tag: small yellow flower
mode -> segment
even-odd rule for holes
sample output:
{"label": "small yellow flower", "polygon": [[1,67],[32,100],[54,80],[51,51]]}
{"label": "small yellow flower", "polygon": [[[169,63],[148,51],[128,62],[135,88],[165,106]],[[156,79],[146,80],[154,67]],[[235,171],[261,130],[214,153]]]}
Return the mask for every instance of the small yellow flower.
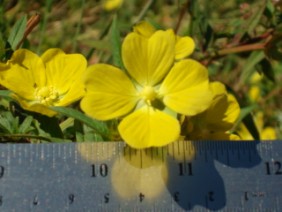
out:
{"label": "small yellow flower", "polygon": [[103,9],[107,11],[111,11],[117,9],[122,5],[123,1],[124,0],[104,0],[102,5]]}
{"label": "small yellow flower", "polygon": [[[175,59],[178,60],[182,59],[189,56],[193,52],[195,48],[195,44],[193,39],[191,37],[187,36],[181,37],[177,35],[175,35],[175,40],[176,40],[174,53],[175,55]],[[141,22],[135,25],[133,29],[134,32],[145,37],[150,38],[150,36],[152,36],[156,30],[150,23],[145,21],[141,21]]]}
{"label": "small yellow flower", "polygon": [[180,133],[180,125],[176,117],[177,113],[188,115],[194,115],[203,111],[209,107],[212,96],[209,86],[208,75],[207,69],[197,62],[190,59],[182,60],[178,62],[174,63],[175,36],[172,30],[165,31],[156,31],[148,38],[142,36],[137,33],[130,33],[125,39],[122,46],[122,57],[127,73],[113,66],[105,64],[99,64],[93,65],[88,68],[85,82],[86,86],[86,94],[81,102],[81,108],[87,114],[96,119],[103,120],[109,120],[115,118],[123,118],[118,127],[121,137],[131,146],[135,148],[144,148],[154,146],[163,146],[177,139]]}
{"label": "small yellow flower", "polygon": [[228,94],[223,84],[219,82],[214,82],[210,84],[214,95],[211,105],[207,110],[202,113],[192,117],[188,117],[188,127],[187,138],[193,140],[237,140],[240,138],[233,134],[227,133],[232,128],[240,113],[240,108],[238,103],[234,96],[230,94]]}
{"label": "small yellow flower", "polygon": [[66,106],[80,99],[84,94],[84,84],[81,76],[83,75],[86,69],[87,63],[84,57],[78,54],[65,54],[61,49],[49,49],[40,57],[29,50],[23,49],[19,49],[13,53],[13,55],[9,61],[5,64],[0,64],[0,84],[13,92],[12,96],[21,106],[23,108],[27,110],[37,112],[49,116],[54,116],[56,113],[47,107],[51,106]]}
{"label": "small yellow flower", "polygon": [[250,79],[250,85],[251,85],[248,92],[250,100],[253,102],[254,102],[258,101],[261,97],[261,92],[262,94],[259,84],[263,78],[263,76],[257,72],[256,72],[253,74],[252,75]]}

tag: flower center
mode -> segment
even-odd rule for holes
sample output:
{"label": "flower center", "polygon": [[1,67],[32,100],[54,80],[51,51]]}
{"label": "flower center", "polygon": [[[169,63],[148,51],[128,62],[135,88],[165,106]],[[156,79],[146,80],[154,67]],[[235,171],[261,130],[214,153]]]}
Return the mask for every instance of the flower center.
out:
{"label": "flower center", "polygon": [[143,101],[150,102],[156,99],[157,95],[157,93],[154,89],[153,87],[149,86],[145,86],[141,92],[142,93],[140,93],[142,97],[145,100]]}
{"label": "flower center", "polygon": [[54,87],[50,86],[48,87],[36,88],[35,93],[36,99],[41,103],[45,105],[51,106],[52,105],[57,101],[59,100],[59,94],[57,90]]}

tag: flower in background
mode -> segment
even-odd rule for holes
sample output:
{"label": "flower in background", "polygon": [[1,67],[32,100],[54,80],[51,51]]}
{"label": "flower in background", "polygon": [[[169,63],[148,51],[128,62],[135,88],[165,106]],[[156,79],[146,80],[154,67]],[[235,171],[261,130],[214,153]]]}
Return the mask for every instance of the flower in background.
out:
{"label": "flower in background", "polygon": [[[254,121],[260,136],[260,140],[273,140],[277,139],[277,137],[276,132],[274,128],[269,126],[265,126],[264,121],[264,116],[262,112],[258,112],[254,115],[253,119]],[[240,137],[244,140],[254,140],[253,136],[251,134],[248,130],[246,126],[242,123],[239,126],[237,133],[238,133]]]}
{"label": "flower in background", "polygon": [[121,4],[122,6],[123,0],[104,0],[102,4],[103,9],[107,11],[110,11],[120,8]]}
{"label": "flower in background", "polygon": [[134,32],[127,35],[122,45],[122,59],[127,72],[125,72],[113,66],[105,64],[99,64],[93,65],[88,68],[85,81],[86,89],[86,94],[81,102],[81,107],[84,112],[94,118],[100,120],[108,120],[116,118],[123,118],[119,124],[118,129],[122,138],[132,147],[137,148],[144,148],[154,146],[162,146],[176,140],[180,134],[180,124],[176,117],[177,113],[191,116],[202,112],[210,106],[212,96],[209,85],[208,72],[206,68],[196,61],[189,59],[179,61],[175,63],[175,36],[172,30],[162,31],[160,30],[155,32],[148,38]]}
{"label": "flower in background", "polygon": [[84,84],[81,76],[83,75],[86,69],[87,63],[86,59],[81,54],[65,54],[61,49],[49,49],[40,57],[29,50],[23,49],[19,49],[14,52],[10,60],[5,64],[0,64],[0,84],[11,91],[12,91],[12,97],[20,104],[22,108],[49,116],[54,116],[56,113],[49,108],[49,106],[66,106],[80,99],[84,94]]}
{"label": "flower in background", "polygon": [[[178,60],[182,59],[189,56],[191,54],[192,54],[195,48],[195,44],[193,39],[191,37],[187,36],[181,37],[177,35],[175,35],[175,50],[174,48],[175,59]],[[143,21],[134,26],[133,31],[134,32],[147,38],[149,38],[157,31],[149,22]]]}
{"label": "flower in background", "polygon": [[259,84],[261,81],[263,77],[262,75],[261,75],[257,72],[253,73],[250,79],[250,84],[251,86],[248,93],[249,95],[249,97],[252,102],[256,102],[256,101],[260,100],[261,96],[261,90]]}
{"label": "flower in background", "polygon": [[227,92],[224,85],[219,82],[210,83],[213,94],[213,99],[210,107],[205,111],[195,116],[189,117],[188,118],[186,138],[192,140],[238,140],[239,138],[238,136],[229,132],[233,127],[240,113],[240,107],[235,97]]}

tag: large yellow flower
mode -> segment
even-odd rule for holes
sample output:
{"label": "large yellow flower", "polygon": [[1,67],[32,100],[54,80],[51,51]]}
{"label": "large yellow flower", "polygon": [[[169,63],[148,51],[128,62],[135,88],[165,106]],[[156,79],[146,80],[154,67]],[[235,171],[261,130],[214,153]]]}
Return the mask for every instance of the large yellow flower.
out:
{"label": "large yellow flower", "polygon": [[187,139],[196,140],[237,140],[240,138],[234,134],[231,134],[227,131],[231,130],[239,116],[240,112],[240,107],[237,101],[233,95],[227,93],[225,87],[222,83],[218,82],[214,82],[210,84],[214,95],[211,105],[207,110],[202,113],[192,117],[188,118]]}
{"label": "large yellow flower", "polygon": [[209,86],[208,75],[207,69],[194,60],[188,59],[174,63],[175,36],[172,30],[165,31],[156,31],[149,39],[136,33],[130,33],[125,39],[122,46],[122,57],[127,73],[113,66],[105,64],[99,64],[93,65],[88,68],[85,82],[86,86],[86,94],[81,102],[81,107],[84,112],[96,119],[103,120],[109,120],[115,118],[124,117],[118,127],[121,137],[131,146],[135,148],[144,148],[152,146],[163,146],[177,139],[180,133],[180,125],[176,117],[176,113],[188,115],[194,115],[203,111],[209,107],[212,96]]}
{"label": "large yellow flower", "polygon": [[20,49],[15,51],[10,60],[5,64],[0,64],[0,84],[13,92],[12,96],[24,109],[40,113],[49,116],[55,115],[56,113],[48,108],[50,106],[66,106],[80,99],[84,94],[84,86],[82,78],[87,66],[87,61],[81,54],[65,54],[61,49],[48,49],[41,57],[28,50],[24,49]]}

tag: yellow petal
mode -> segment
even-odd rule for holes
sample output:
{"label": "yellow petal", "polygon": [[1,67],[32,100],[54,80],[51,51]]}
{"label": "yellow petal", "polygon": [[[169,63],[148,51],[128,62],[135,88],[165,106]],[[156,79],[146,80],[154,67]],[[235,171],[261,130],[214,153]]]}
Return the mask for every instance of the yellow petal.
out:
{"label": "yellow petal", "polygon": [[85,94],[85,88],[83,84],[81,83],[75,82],[77,83],[73,83],[73,84],[65,95],[63,95],[61,99],[56,104],[55,102],[54,106],[66,106],[71,104],[81,99]]}
{"label": "yellow petal", "polygon": [[190,37],[187,36],[183,37],[178,36],[176,37],[175,54],[175,59],[177,60],[182,59],[188,56],[193,53],[194,49],[195,49],[195,45],[194,40]]}
{"label": "yellow petal", "polygon": [[144,85],[152,86],[158,83],[166,75],[174,60],[174,56],[175,36],[172,30],[166,31],[157,31],[148,39],[135,33],[130,33],[125,39],[122,48],[122,55],[124,64],[128,71],[131,76],[141,85],[146,86]]}
{"label": "yellow petal", "polygon": [[151,107],[144,106],[126,117],[122,120],[118,127],[120,134],[127,144],[134,148],[140,149],[154,146],[157,147],[166,145],[174,141],[179,137],[180,131],[180,125],[178,121],[174,118],[158,110]]}
{"label": "yellow petal", "polygon": [[222,95],[226,95],[227,93],[226,89],[224,84],[218,81],[214,81],[216,82],[211,82],[210,84],[214,97],[220,96]]}
{"label": "yellow petal", "polygon": [[225,113],[225,116],[224,121],[227,122],[231,123],[235,123],[235,120],[236,122],[240,114],[240,106],[238,102],[235,97],[231,94],[227,94],[228,107]]}
{"label": "yellow petal", "polygon": [[48,86],[53,86],[58,90],[59,94],[63,95],[67,92],[73,87],[77,87],[77,89],[80,89],[80,93],[83,92],[82,87],[83,81],[82,77],[85,71],[86,71],[87,63],[86,59],[80,54],[65,54],[62,50],[53,48],[55,49],[50,49],[45,52],[42,56],[42,60],[44,61],[46,68],[46,73],[48,81]]}
{"label": "yellow petal", "polygon": [[248,130],[246,126],[242,123],[241,123],[236,131],[242,140],[254,140],[254,139],[251,134]]}
{"label": "yellow petal", "polygon": [[91,66],[87,69],[86,81],[85,79],[86,90],[86,94],[81,102],[81,107],[84,112],[89,115],[97,119],[102,120],[107,120],[121,116],[122,116],[133,110],[138,100],[137,93],[134,86],[125,73],[116,67],[104,64],[99,64]]}
{"label": "yellow petal", "polygon": [[15,51],[9,63],[10,63],[9,69],[0,73],[1,77],[1,84],[8,89],[12,91],[22,98],[29,100],[33,100],[34,96],[35,88],[38,86],[44,86],[46,82],[45,70],[44,65],[40,57],[28,50],[24,49],[19,50]]}
{"label": "yellow petal", "polygon": [[208,72],[206,68],[199,63],[193,60],[187,59],[178,62],[175,64],[163,82],[160,88],[159,92],[163,97],[164,104],[173,110],[179,113],[186,115],[194,115],[199,113],[207,109],[210,105],[212,98],[212,93],[209,87]]}
{"label": "yellow petal", "polygon": [[145,21],[142,21],[140,22],[135,25],[134,24],[133,30],[134,32],[147,38],[149,38],[156,30],[150,23]]}
{"label": "yellow petal", "polygon": [[222,83],[216,82],[210,84],[213,91],[214,95],[214,97],[210,106],[204,113],[203,116],[205,116],[205,123],[207,128],[214,130],[218,130],[225,131],[230,130],[239,116],[240,112],[240,107],[236,99],[233,95],[229,94],[227,94],[225,87]]}

